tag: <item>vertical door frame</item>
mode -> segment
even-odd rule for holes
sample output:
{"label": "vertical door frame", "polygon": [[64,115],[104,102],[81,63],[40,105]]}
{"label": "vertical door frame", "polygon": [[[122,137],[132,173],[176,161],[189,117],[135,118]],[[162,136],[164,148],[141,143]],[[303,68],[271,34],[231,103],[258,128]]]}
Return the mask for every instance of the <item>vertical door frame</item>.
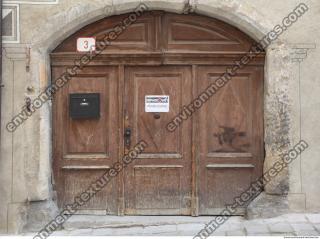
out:
{"label": "vertical door frame", "polygon": [[[2,106],[1,108],[2,102],[2,94],[1,94],[3,86],[2,81],[2,0],[0,0],[0,50],[1,48],[0,57],[0,126],[1,124],[1,114]],[[1,130],[0,132],[0,146],[1,144]]]}
{"label": "vertical door frame", "polygon": [[[119,147],[118,162],[122,164],[122,159],[125,153],[124,140],[123,141],[124,130],[126,126],[127,122],[125,118],[126,113],[123,111],[125,110],[124,105],[124,100],[125,94],[124,90],[125,82],[125,66],[123,65],[118,65],[119,78],[118,89],[118,98],[119,120],[119,143],[118,141]],[[123,217],[125,209],[124,186],[124,173],[125,168],[119,173],[118,184],[118,215]]]}
{"label": "vertical door frame", "polygon": [[[192,183],[191,208],[191,215],[194,216],[198,216],[199,214],[199,202],[198,189],[199,181],[198,177],[199,173],[199,138],[197,135],[199,131],[198,128],[198,117],[197,113],[194,113],[193,117],[191,118],[192,130],[192,135],[191,133],[192,141],[192,146],[191,163],[192,161],[191,169],[192,167],[191,174]],[[194,99],[197,95],[197,84],[196,77],[197,65],[191,65],[192,69],[192,98]]]}

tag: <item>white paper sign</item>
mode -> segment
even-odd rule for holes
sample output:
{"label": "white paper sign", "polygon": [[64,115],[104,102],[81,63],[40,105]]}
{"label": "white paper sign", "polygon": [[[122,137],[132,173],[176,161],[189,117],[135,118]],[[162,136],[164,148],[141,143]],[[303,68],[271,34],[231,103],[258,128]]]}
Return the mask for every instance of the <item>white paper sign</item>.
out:
{"label": "white paper sign", "polygon": [[145,98],[145,112],[169,112],[169,96],[167,95],[146,95]]}
{"label": "white paper sign", "polygon": [[96,39],[91,37],[82,37],[77,39],[77,51],[80,52],[86,52],[95,51],[96,41]]}

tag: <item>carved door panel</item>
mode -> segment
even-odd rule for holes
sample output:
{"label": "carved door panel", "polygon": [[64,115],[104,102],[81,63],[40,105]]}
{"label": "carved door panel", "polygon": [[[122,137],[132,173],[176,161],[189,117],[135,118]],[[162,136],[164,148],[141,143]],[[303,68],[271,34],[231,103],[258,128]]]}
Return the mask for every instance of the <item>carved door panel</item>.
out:
{"label": "carved door panel", "polygon": [[[191,67],[169,66],[159,66],[155,67],[127,67],[125,73],[125,98],[124,102],[125,116],[125,127],[131,129],[131,147],[141,140],[145,140],[148,144],[146,150],[124,171],[125,214],[164,215],[190,215],[191,199],[191,121],[186,122],[174,132],[170,132],[166,130],[166,124],[182,109],[183,105],[190,101],[192,92],[191,85]],[[145,103],[147,96],[169,96],[169,108],[168,112],[146,112]]]}
{"label": "carved door panel", "polygon": [[[118,159],[118,129],[119,125],[118,120],[118,109],[117,105],[118,99],[118,72],[116,67],[97,66],[95,67],[86,67],[81,73],[74,77],[60,90],[55,94],[53,107],[54,151],[54,178],[60,206],[73,203],[76,197],[86,190],[90,184],[99,179]],[[84,205],[80,209],[85,210],[89,213],[98,213],[117,214],[117,188],[116,180],[113,180]],[[81,94],[97,93],[100,97],[100,117],[94,118],[75,119],[70,116],[70,94]],[[65,67],[53,67],[53,80],[58,79],[64,71]]]}
{"label": "carved door panel", "polygon": [[[216,93],[212,97],[202,108],[199,113],[199,149],[200,153],[199,168],[199,214],[206,215],[219,214],[226,205],[232,204],[235,197],[239,196],[249,187],[250,183],[262,174],[263,158],[263,104],[263,67],[248,67],[239,71],[237,75]],[[225,72],[225,67],[208,66],[198,67],[197,74],[197,87],[199,93],[216,80]],[[244,214],[244,208],[239,207],[237,211],[238,214]]]}

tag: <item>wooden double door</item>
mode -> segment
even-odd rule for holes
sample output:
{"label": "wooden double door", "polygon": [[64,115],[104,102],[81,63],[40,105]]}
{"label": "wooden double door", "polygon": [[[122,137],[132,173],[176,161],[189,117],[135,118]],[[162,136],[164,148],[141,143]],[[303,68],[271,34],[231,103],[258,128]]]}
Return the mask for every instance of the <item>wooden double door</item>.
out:
{"label": "wooden double door", "polygon": [[[53,161],[54,171],[53,184],[58,196],[58,201],[60,206],[72,203],[77,196],[121,159],[138,141],[145,140],[149,146],[125,169],[81,208],[81,213],[97,213],[121,215],[208,215],[219,214],[222,209],[248,188],[251,182],[262,175],[263,157],[263,84],[264,53],[252,56],[256,42],[238,29],[219,20],[194,14],[182,15],[160,11],[136,12],[136,17],[126,14],[105,18],[84,27],[67,38],[51,53],[52,81],[79,65],[81,59],[84,65],[71,80],[54,95],[53,104]],[[241,63],[245,64],[228,83],[207,99],[202,93],[209,85],[213,83],[230,68]],[[96,49],[100,54],[84,54],[77,52],[77,41],[79,37],[91,37],[97,39]],[[71,98],[78,104],[88,105],[87,99],[81,98],[91,96],[94,103],[91,113],[96,117],[80,118],[72,117],[82,112],[71,111]],[[168,131],[166,126],[181,112],[180,118],[174,120],[178,123],[176,130]],[[106,45],[104,41],[108,35],[113,36],[106,48],[98,48]],[[204,103],[199,105],[199,98],[190,109],[190,105],[200,94]],[[237,214],[244,214],[244,208],[239,208]],[[196,104],[200,107],[192,114]]]}
{"label": "wooden double door", "polygon": [[[72,78],[66,87],[55,95],[53,116],[54,130],[54,178],[60,206],[72,203],[75,198],[116,163],[121,161],[122,156],[142,139],[149,145],[137,158],[92,199],[81,208],[80,212],[85,213],[140,215],[210,215],[217,214],[237,196],[247,189],[252,181],[262,174],[263,152],[262,96],[263,90],[263,67],[246,67],[188,118],[183,119],[175,131],[168,131],[166,126],[171,121],[227,69],[222,66],[169,65],[165,66],[87,66],[82,73]],[[70,95],[75,93],[80,94],[96,93],[100,94],[100,117],[92,119],[73,119],[70,115]],[[164,112],[149,112],[146,105],[149,97],[169,97]],[[54,67],[53,77],[59,77],[63,71],[64,67]],[[244,213],[244,208],[239,208],[238,214]]]}

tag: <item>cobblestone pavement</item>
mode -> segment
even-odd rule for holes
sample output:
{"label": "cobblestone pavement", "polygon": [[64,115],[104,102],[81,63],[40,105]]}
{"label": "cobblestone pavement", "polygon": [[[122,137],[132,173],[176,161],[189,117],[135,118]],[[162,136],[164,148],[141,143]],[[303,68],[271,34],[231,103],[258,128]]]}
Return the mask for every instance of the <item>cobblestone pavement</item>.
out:
{"label": "cobblestone pavement", "polygon": [[[95,216],[85,216],[75,215],[64,226],[64,230],[54,232],[53,236],[193,236],[209,222],[214,217],[183,217],[157,216],[149,217],[145,216],[135,217]],[[320,214],[287,214],[278,217],[266,219],[262,219],[246,220],[242,217],[232,217],[215,232],[212,234],[218,236],[307,236],[320,236]],[[34,235],[34,233],[27,232],[22,235]]]}

